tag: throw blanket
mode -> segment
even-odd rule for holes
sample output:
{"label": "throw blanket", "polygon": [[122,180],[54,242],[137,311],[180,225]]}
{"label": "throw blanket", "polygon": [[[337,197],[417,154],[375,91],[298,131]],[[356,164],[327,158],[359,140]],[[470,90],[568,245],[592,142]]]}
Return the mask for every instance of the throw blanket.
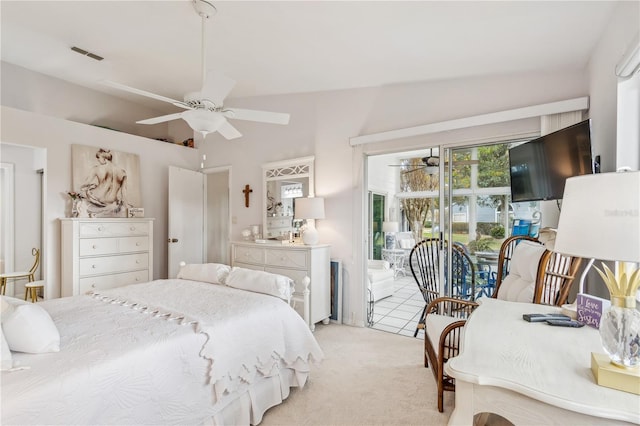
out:
{"label": "throw blanket", "polygon": [[94,297],[109,303],[115,303],[170,320],[178,321],[182,324],[194,324],[197,332],[205,334],[207,339],[200,352],[200,356],[210,360],[209,383],[213,385],[217,401],[226,394],[235,391],[242,382],[252,383],[257,374],[268,377],[281,362],[299,371],[308,372],[308,361],[318,362],[323,358],[323,354],[308,327],[297,313],[284,301],[272,296],[234,289],[219,285],[185,280],[171,279],[132,285],[94,293]]}

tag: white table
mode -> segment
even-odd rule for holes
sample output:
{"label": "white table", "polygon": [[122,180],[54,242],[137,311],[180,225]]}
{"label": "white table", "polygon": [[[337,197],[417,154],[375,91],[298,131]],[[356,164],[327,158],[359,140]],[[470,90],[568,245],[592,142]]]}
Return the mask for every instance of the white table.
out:
{"label": "white table", "polygon": [[560,312],[557,307],[501,301],[496,299],[482,298],[478,307],[467,322],[461,355],[448,361],[444,371],[456,379],[455,408],[449,420],[449,425],[473,425],[473,414],[490,411],[504,417],[515,424],[562,424],[617,424],[627,422],[640,424],[640,396],[596,385],[590,366],[591,352],[603,352],[598,332],[590,327],[574,328],[554,327],[541,323],[529,323],[521,319],[523,313],[548,312]]}
{"label": "white table", "polygon": [[388,261],[391,265],[394,272],[394,278],[397,278],[398,274],[406,275],[404,268],[405,254],[405,250],[399,249],[382,249],[382,259]]}

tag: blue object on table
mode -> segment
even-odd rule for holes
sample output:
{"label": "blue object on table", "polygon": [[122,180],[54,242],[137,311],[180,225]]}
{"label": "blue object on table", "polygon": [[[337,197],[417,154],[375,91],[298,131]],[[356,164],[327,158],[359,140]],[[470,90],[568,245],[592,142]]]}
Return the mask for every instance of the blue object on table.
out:
{"label": "blue object on table", "polygon": [[530,235],[531,220],[521,219],[514,219],[513,224],[513,228],[512,235],[516,236],[519,235]]}

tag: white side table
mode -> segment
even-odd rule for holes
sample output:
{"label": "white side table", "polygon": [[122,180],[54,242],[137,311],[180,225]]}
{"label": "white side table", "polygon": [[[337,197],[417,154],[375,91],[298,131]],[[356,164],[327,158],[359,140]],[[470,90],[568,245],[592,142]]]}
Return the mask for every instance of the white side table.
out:
{"label": "white side table", "polygon": [[406,276],[406,273],[404,269],[405,250],[399,249],[382,249],[382,258],[390,263],[394,271],[394,278],[397,278],[398,274],[402,274],[402,276]]}

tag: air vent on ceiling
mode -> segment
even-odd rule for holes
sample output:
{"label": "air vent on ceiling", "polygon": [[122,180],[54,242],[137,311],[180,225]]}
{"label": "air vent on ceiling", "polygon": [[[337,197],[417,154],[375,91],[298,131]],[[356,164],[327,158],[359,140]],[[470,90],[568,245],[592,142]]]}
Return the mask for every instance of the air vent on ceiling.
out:
{"label": "air vent on ceiling", "polygon": [[104,58],[93,53],[87,51],[78,47],[74,46],[75,47],[71,47],[71,50],[76,52],[82,55],[87,56],[95,60],[100,61],[104,59]]}

